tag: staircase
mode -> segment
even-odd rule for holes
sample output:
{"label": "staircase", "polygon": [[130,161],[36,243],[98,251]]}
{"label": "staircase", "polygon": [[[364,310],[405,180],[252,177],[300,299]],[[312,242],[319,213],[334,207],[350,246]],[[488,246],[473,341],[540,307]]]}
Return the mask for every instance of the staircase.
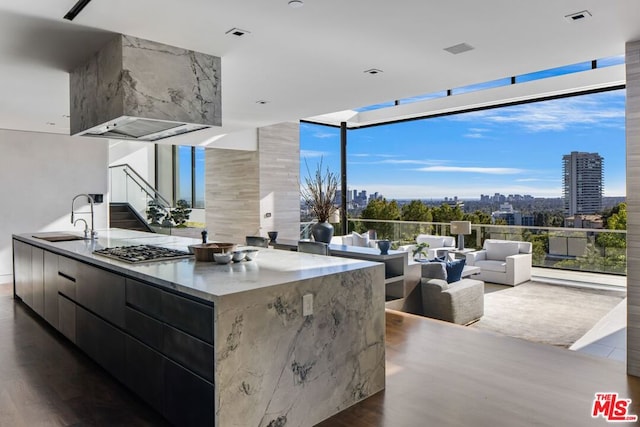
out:
{"label": "staircase", "polygon": [[110,228],[118,228],[150,232],[154,232],[148,224],[129,203],[112,202],[114,203],[110,203]]}

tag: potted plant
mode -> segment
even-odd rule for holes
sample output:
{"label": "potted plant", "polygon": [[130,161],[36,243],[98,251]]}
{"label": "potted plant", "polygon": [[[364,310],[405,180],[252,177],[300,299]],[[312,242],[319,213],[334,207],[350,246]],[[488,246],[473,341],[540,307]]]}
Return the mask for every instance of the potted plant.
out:
{"label": "potted plant", "polygon": [[425,242],[421,242],[421,243],[416,244],[412,250],[412,255],[415,260],[419,260],[427,257],[427,249],[429,246],[429,244]]}
{"label": "potted plant", "polygon": [[330,243],[334,230],[329,220],[337,208],[334,203],[338,184],[338,175],[332,172],[328,168],[323,172],[322,158],[316,168],[315,172],[312,175],[307,164],[308,175],[301,190],[303,199],[305,203],[313,213],[318,221],[311,229],[312,234],[315,240],[321,242]]}
{"label": "potted plant", "polygon": [[192,211],[188,202],[183,199],[181,199],[176,202],[176,207],[170,211],[170,216],[174,223],[176,224],[177,228],[186,228],[186,223]]}

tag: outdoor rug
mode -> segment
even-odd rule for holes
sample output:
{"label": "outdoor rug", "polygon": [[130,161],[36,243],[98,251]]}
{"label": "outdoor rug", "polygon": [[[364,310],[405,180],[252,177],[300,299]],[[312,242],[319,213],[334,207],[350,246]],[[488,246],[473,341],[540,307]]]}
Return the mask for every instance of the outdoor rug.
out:
{"label": "outdoor rug", "polygon": [[599,320],[619,303],[626,295],[626,291],[612,291],[544,284],[536,282],[529,282],[513,287],[505,287],[487,284],[484,299],[484,316],[477,322],[469,326],[531,341],[565,347],[569,347],[595,325]]}

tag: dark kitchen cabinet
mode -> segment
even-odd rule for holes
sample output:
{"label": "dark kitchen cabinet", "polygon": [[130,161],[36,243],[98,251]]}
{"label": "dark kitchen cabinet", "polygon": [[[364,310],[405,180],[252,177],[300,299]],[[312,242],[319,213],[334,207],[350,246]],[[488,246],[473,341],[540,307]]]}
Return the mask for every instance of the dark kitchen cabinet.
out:
{"label": "dark kitchen cabinet", "polygon": [[124,383],[134,392],[159,412],[164,412],[164,369],[165,359],[160,353],[136,339],[132,337],[127,336],[125,340],[125,376]]}
{"label": "dark kitchen cabinet", "polygon": [[31,273],[32,289],[32,307],[35,312],[41,316],[44,316],[44,250],[32,246],[31,251],[31,265],[32,269]]}
{"label": "dark kitchen cabinet", "polygon": [[80,306],[76,306],[76,343],[85,353],[118,379],[124,382],[125,360],[125,334],[121,331],[95,315]]}
{"label": "dark kitchen cabinet", "polygon": [[76,304],[64,295],[58,294],[58,330],[73,343],[76,343]]}
{"label": "dark kitchen cabinet", "polygon": [[214,426],[214,386],[170,360],[166,360],[164,374],[165,392],[165,416],[172,424],[183,426]]}
{"label": "dark kitchen cabinet", "polygon": [[125,309],[125,281],[124,277],[84,263],[79,263],[76,287],[76,295],[75,302],[108,321],[120,327],[124,327]]}
{"label": "dark kitchen cabinet", "polygon": [[211,303],[172,292],[155,285],[130,278],[81,261],[27,244],[14,239],[14,276],[15,294],[37,313],[117,379],[123,383],[176,426],[214,426],[214,355],[213,334],[214,308]]}
{"label": "dark kitchen cabinet", "polygon": [[52,253],[48,251],[44,251],[44,276],[43,280],[44,286],[43,292],[44,296],[44,312],[43,316],[47,322],[57,329],[58,325],[58,282],[59,278],[58,273],[58,255]]}
{"label": "dark kitchen cabinet", "polygon": [[19,297],[24,303],[30,307],[33,307],[33,284],[32,286],[31,246],[19,241],[13,240],[14,272],[14,289],[15,295]]}

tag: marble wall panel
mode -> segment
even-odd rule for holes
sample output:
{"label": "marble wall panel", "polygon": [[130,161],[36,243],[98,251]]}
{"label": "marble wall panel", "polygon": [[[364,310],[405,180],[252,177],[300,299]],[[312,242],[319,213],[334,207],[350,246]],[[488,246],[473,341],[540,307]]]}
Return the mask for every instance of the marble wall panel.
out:
{"label": "marble wall panel", "polygon": [[[224,297],[218,301],[215,326],[216,342],[215,366],[216,382],[216,424],[230,427],[261,426],[310,426],[383,389],[385,380],[385,357],[384,268],[379,265],[361,269]],[[314,314],[305,318],[302,314],[302,296],[309,293],[314,296]]]}
{"label": "marble wall panel", "polygon": [[627,188],[626,195],[628,207],[627,214],[627,259],[628,269],[627,274],[628,304],[627,333],[627,372],[632,375],[640,376],[640,319],[636,313],[640,312],[640,269],[635,267],[640,265],[640,125],[640,40],[626,44],[626,81],[627,89],[626,112],[626,143],[627,159],[626,178]]}

